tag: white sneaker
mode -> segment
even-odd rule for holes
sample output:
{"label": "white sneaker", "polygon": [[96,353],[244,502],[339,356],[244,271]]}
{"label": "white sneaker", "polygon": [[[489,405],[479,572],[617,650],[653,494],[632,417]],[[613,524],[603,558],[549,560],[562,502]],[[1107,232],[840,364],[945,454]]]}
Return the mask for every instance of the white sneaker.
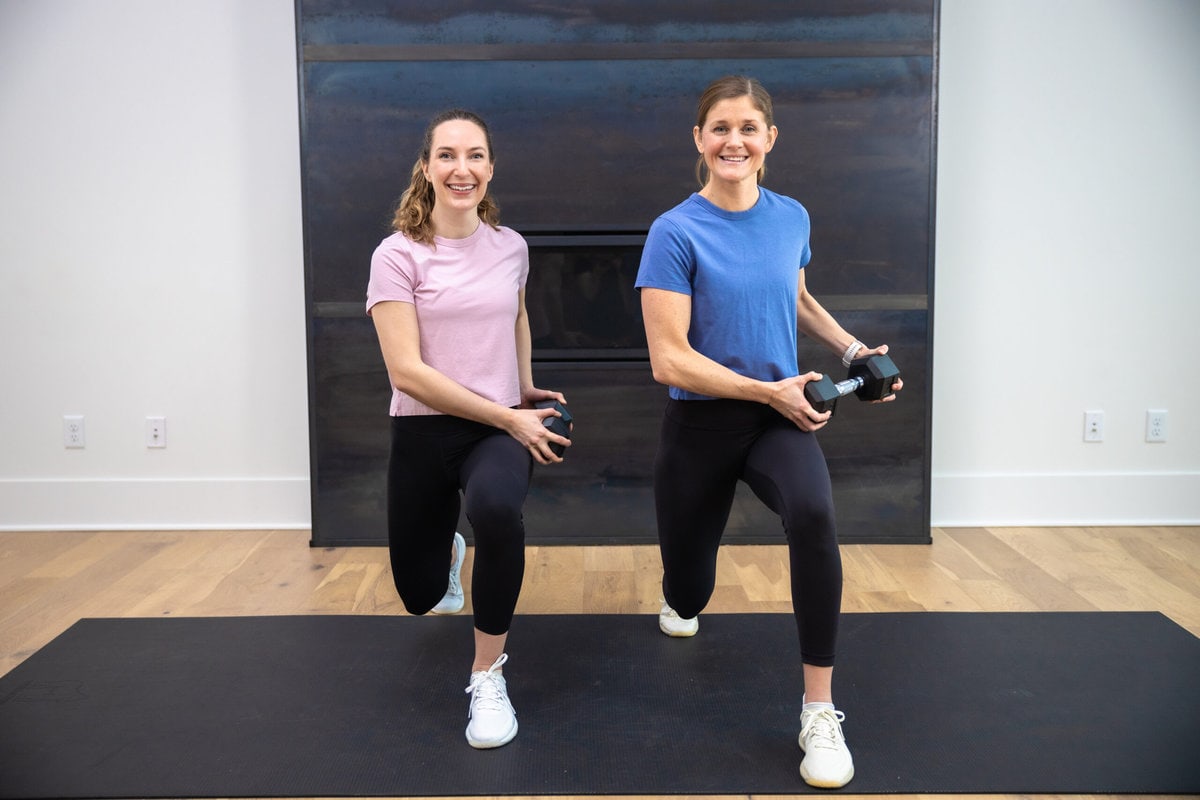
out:
{"label": "white sneaker", "polygon": [[469,723],[466,729],[466,738],[471,746],[478,749],[498,748],[514,739],[518,726],[514,709],[507,695],[505,678],[498,670],[508,659],[507,654],[502,654],[489,669],[472,673],[470,684],[464,691],[472,695],[469,708]]}
{"label": "white sneaker", "polygon": [[659,616],[659,626],[661,631],[669,637],[690,637],[695,635],[699,629],[698,617],[688,618],[683,618],[663,600]]}
{"label": "white sneaker", "polygon": [[846,745],[840,723],[846,718],[843,712],[830,709],[821,709],[812,711],[802,711],[799,745],[805,755],[800,766],[800,775],[807,784],[821,788],[837,788],[845,785],[853,778],[854,769],[851,755]]}
{"label": "white sneaker", "polygon": [[465,602],[464,593],[461,582],[461,572],[465,557],[465,551],[466,545],[464,537],[456,531],[454,537],[455,560],[450,570],[447,590],[443,598],[430,610],[436,614],[453,614],[462,610]]}

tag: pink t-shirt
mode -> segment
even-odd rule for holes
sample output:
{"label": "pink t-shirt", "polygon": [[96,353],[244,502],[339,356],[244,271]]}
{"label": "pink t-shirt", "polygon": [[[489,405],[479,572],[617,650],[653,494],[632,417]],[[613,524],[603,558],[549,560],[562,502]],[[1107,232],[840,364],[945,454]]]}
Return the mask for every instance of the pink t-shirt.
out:
{"label": "pink t-shirt", "polygon": [[[529,267],[527,242],[510,228],[494,229],[482,222],[474,234],[461,240],[435,237],[436,248],[417,243],[398,232],[383,240],[372,255],[366,307],[368,315],[375,304],[382,301],[409,302],[416,307],[422,361],[476,394],[510,408],[521,403],[515,333],[519,290],[525,285]],[[442,414],[394,388],[390,409],[391,416]]]}

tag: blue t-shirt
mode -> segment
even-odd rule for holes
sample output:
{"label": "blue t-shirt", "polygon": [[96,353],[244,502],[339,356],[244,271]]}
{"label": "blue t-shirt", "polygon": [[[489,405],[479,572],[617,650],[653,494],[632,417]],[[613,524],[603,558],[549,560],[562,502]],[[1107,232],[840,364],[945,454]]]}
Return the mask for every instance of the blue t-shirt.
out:
{"label": "blue t-shirt", "polygon": [[[799,272],[810,260],[810,218],[804,207],[795,200],[759,187],[759,198],[753,207],[740,213],[723,210],[696,193],[659,217],[649,229],[635,286],[662,289],[692,296],[689,342],[695,350],[739,374],[762,381],[774,381],[798,375],[796,306]],[[713,399],[671,386],[669,395],[676,400]]]}

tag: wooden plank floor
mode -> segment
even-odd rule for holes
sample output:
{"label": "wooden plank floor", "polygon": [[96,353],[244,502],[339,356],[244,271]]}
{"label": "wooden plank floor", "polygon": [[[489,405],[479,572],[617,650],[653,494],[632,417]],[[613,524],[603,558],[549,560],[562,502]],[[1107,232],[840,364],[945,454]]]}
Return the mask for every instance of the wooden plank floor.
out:
{"label": "wooden plank floor", "polygon": [[[392,586],[385,548],[310,548],[308,531],[72,532],[0,532],[0,675],[5,674],[76,621],[88,617],[231,616],[285,614],[405,614]],[[1200,527],[1114,527],[1110,528],[1017,528],[933,529],[931,545],[844,545],[845,612],[932,611],[1159,611],[1200,637]],[[525,583],[517,613],[645,613],[650,626],[659,606],[661,567],[655,546],[528,547]],[[706,613],[787,612],[791,608],[784,546],[725,546],[720,553],[717,590]],[[462,576],[470,587],[470,558]],[[900,800],[913,800],[924,795],[893,795]]]}

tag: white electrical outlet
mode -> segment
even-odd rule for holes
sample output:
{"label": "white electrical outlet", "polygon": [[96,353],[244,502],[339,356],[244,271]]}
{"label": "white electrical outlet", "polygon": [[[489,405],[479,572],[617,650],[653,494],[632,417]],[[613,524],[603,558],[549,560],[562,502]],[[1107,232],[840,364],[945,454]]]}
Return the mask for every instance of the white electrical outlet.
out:
{"label": "white electrical outlet", "polygon": [[146,442],[146,448],[163,448],[167,447],[166,440],[165,417],[147,417],[145,430]]}
{"label": "white electrical outlet", "polygon": [[1146,417],[1146,427],[1145,442],[1165,442],[1167,439],[1167,410],[1163,409],[1155,410],[1147,410]]}
{"label": "white electrical outlet", "polygon": [[1085,442],[1102,442],[1104,438],[1104,411],[1086,411],[1085,414],[1083,438]]}
{"label": "white electrical outlet", "polygon": [[63,420],[63,444],[65,448],[74,449],[81,449],[85,448],[85,434],[84,417],[81,415],[64,415]]}

